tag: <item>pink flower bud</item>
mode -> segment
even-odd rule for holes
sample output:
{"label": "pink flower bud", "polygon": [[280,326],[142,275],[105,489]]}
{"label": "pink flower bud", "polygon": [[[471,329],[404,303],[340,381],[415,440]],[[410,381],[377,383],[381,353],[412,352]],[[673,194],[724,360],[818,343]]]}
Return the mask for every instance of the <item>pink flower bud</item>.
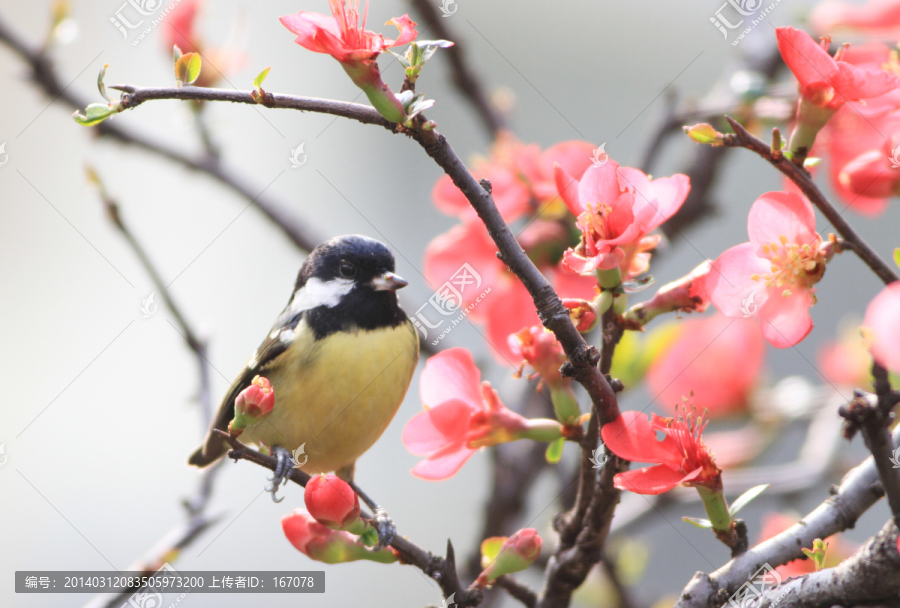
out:
{"label": "pink flower bud", "polygon": [[296,549],[314,560],[330,564],[350,562],[363,559],[383,563],[391,563],[397,560],[396,554],[391,549],[383,549],[376,551],[370,551],[352,535],[348,532],[333,530],[319,523],[307,512],[298,509],[282,519],[282,527],[286,537]]}
{"label": "pink flower bud", "polygon": [[500,576],[524,570],[540,555],[542,540],[534,528],[526,528],[517,532],[512,536],[504,540],[498,549],[496,545],[500,538],[488,539],[482,543],[482,565],[484,569],[473,584],[477,588],[484,588]]}
{"label": "pink flower bud", "polygon": [[557,385],[562,379],[558,368],[567,360],[561,345],[557,340],[554,334],[539,324],[522,330],[509,336],[508,341],[512,353],[526,362],[551,386]]}
{"label": "pink flower bud", "polygon": [[275,401],[274,390],[267,378],[260,376],[256,376],[252,381],[251,385],[242,391],[235,400],[235,409],[236,413],[254,417],[259,417],[269,413],[273,409]]}
{"label": "pink flower bud", "polygon": [[307,509],[317,522],[334,530],[346,530],[359,520],[361,510],[358,497],[348,483],[333,474],[316,476],[308,482],[305,489],[304,498]]}
{"label": "pink flower bud", "polygon": [[238,435],[247,425],[256,422],[263,416],[271,412],[274,407],[275,399],[274,390],[266,377],[256,376],[250,385],[242,391],[235,399],[234,405],[235,415],[229,426],[229,431]]}

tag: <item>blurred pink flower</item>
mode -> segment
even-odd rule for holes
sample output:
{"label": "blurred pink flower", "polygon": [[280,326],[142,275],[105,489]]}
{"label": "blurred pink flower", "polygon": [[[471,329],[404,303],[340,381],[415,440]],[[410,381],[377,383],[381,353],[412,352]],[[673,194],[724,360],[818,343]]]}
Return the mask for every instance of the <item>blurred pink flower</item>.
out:
{"label": "blurred pink flower", "polygon": [[818,44],[805,32],[790,27],[778,27],[776,31],[779,50],[784,61],[797,79],[802,98],[813,105],[835,111],[846,102],[859,101],[877,97],[897,87],[899,83],[896,76],[874,66],[857,66],[841,60],[843,46],[839,49],[834,57],[827,53],[831,39],[827,37]]}
{"label": "blurred pink flower", "polygon": [[872,300],[867,309],[863,324],[867,331],[867,336],[870,341],[870,348],[873,356],[878,363],[893,372],[900,373],[900,282],[893,282],[887,286]]}
{"label": "blurred pink flower", "polygon": [[[513,363],[516,359],[509,347],[508,337],[524,328],[540,323],[531,297],[521,282],[496,256],[497,249],[482,223],[473,221],[457,225],[448,232],[438,236],[427,246],[425,254],[424,275],[435,290],[447,283],[466,263],[478,273],[482,282],[476,287],[470,286],[462,292],[462,308],[475,304],[468,316],[471,320],[485,323],[487,339],[497,360]],[[560,270],[559,266],[541,262],[539,255],[536,262],[561,296],[593,300],[596,281],[592,278],[576,276]],[[523,244],[532,244],[529,253],[545,249],[543,241],[530,237],[533,231],[546,232],[540,222],[535,222],[518,237]],[[489,289],[481,300],[475,301]]]}
{"label": "blurred pink flower", "polygon": [[648,385],[656,401],[668,408],[680,405],[683,398],[693,394],[693,403],[700,410],[708,410],[710,419],[746,411],[751,390],[755,387],[762,366],[765,343],[757,323],[750,319],[729,319],[720,314],[706,317],[686,319],[678,322],[677,333],[673,341],[652,364],[646,377]]}
{"label": "blurred pink flower", "polygon": [[774,347],[783,348],[797,344],[811,331],[813,324],[808,311],[815,302],[815,285],[823,276],[830,250],[815,230],[815,217],[812,205],[804,198],[794,193],[768,192],[759,197],[753,204],[748,217],[749,242],[731,248],[718,257],[706,279],[706,288],[713,304],[728,318],[757,316],[764,336]]}
{"label": "blurred pink flower", "polygon": [[810,25],[814,31],[821,35],[842,31],[858,32],[874,39],[895,39],[900,38],[900,0],[871,0],[863,5],[834,1],[822,2],[815,6],[809,18]]}

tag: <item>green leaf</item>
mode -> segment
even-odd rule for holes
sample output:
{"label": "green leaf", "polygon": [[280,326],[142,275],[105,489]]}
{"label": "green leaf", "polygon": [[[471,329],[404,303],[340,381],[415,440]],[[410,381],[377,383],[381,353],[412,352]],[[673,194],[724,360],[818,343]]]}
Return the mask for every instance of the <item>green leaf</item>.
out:
{"label": "green leaf", "polygon": [[896,248],[894,251],[894,260],[897,265],[900,266],[900,248]]}
{"label": "green leaf", "polygon": [[84,115],[76,111],[72,116],[76,122],[84,126],[92,126],[101,122],[110,116],[118,112],[118,108],[110,108],[109,104],[95,103],[87,106]]}
{"label": "green leaf", "polygon": [[98,88],[100,93],[104,99],[108,102],[112,101],[107,92],[104,81],[105,73],[110,64],[105,64],[99,73],[98,78]]}
{"label": "green leaf", "polygon": [[744,493],[733,503],[729,509],[729,513],[733,517],[744,507],[769,487],[769,484],[755,486]]}
{"label": "green leaf", "polygon": [[254,80],[253,85],[255,89],[260,89],[269,72],[271,69],[271,67],[267,67],[258,74]]}
{"label": "green leaf", "polygon": [[481,559],[482,567],[485,567],[495,560],[500,550],[502,545],[507,539],[507,537],[491,537],[483,541],[480,548],[481,550]]}
{"label": "green leaf", "polygon": [[702,529],[708,529],[712,528],[712,522],[706,519],[698,518],[686,517],[682,517],[683,521],[684,521]]}
{"label": "green leaf", "polygon": [[562,455],[565,438],[561,437],[560,438],[550,443],[546,451],[546,459],[548,463],[553,464],[560,462]]}
{"label": "green leaf", "polygon": [[372,547],[376,545],[378,541],[378,537],[377,530],[372,527],[368,527],[364,533],[360,536],[360,540],[365,546]]}
{"label": "green leaf", "polygon": [[682,128],[688,136],[694,141],[701,144],[722,145],[722,134],[717,132],[710,124],[705,123],[701,123],[690,127],[686,126]]}
{"label": "green leaf", "polygon": [[183,55],[175,62],[175,75],[179,83],[189,85],[196,81],[201,71],[201,59],[199,54],[191,52]]}

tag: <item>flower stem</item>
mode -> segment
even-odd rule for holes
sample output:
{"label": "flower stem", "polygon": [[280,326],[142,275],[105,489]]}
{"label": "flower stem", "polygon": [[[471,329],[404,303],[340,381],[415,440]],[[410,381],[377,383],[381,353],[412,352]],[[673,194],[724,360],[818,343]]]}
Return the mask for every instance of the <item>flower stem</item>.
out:
{"label": "flower stem", "polygon": [[704,505],[708,517],[712,525],[713,530],[718,531],[727,532],[731,530],[732,518],[724,494],[722,490],[712,490],[704,486],[696,486]]}

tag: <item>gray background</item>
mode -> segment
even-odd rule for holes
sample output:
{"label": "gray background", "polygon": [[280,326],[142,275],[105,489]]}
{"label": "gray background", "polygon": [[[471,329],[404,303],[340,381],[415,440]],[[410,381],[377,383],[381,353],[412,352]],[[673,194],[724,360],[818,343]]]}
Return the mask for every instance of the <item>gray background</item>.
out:
{"label": "gray background", "polygon": [[[85,185],[83,164],[94,164],[155,262],[191,321],[210,337],[214,400],[218,399],[283,306],[303,256],[244,200],[210,180],[141,151],[99,141],[21,78],[25,68],[6,48],[0,48],[0,142],[5,141],[9,162],[0,169],[0,311],[2,388],[0,436],[9,460],[0,469],[0,593],[4,606],[73,606],[81,602],[71,596],[14,596],[12,571],[28,569],[125,569],[184,518],[179,500],[193,491],[198,473],[184,462],[201,437],[194,358],[170,324],[166,308],[144,320],[138,306],[154,288],[127,245],[106,221],[96,195]],[[670,83],[686,96],[703,96],[737,52],[708,21],[718,3],[462,1],[449,23],[489,87],[509,86],[518,101],[511,122],[520,140],[547,146],[570,138],[605,143],[608,154],[623,165],[635,165],[664,108],[659,93]],[[432,293],[421,274],[423,247],[456,222],[434,210],[429,193],[441,170],[413,143],[382,130],[327,116],[217,103],[207,112],[226,165],[261,189],[274,180],[269,191],[322,237],[358,232],[388,241],[398,253],[398,272],[411,281],[406,302],[422,303]],[[357,463],[357,480],[387,507],[402,533],[430,550],[442,551],[449,535],[463,557],[476,547],[481,507],[490,477],[487,454],[478,454],[452,479],[439,483],[424,482],[407,473],[417,460],[399,442],[403,426],[420,408],[417,377],[398,415],[378,444]],[[265,472],[256,466],[228,464],[219,479],[212,511],[227,515],[174,563],[177,569],[319,569],[284,540],[278,519],[302,503],[302,489],[290,485],[278,506],[261,493]],[[235,18],[243,18],[247,66],[228,80],[245,90],[262,67],[273,66],[265,86],[272,91],[350,100],[360,94],[333,59],[298,48],[276,17],[302,9],[327,11],[325,1],[221,1],[207,5],[200,28],[209,47],[225,44]],[[110,63],[106,82],[172,85],[171,59],[156,30],[134,47],[108,22],[119,2],[75,2],[80,37],[54,52],[63,81],[101,101],[93,83],[102,63]],[[329,592],[322,596],[190,596],[183,606],[312,606],[441,604],[440,588],[412,568],[366,563],[325,566]],[[830,265],[813,314],[817,329],[796,349],[766,352],[771,378],[800,373],[816,381],[815,353],[847,312],[861,315],[880,284],[859,260],[847,254]],[[727,551],[710,536],[679,521],[680,513],[652,514],[640,533],[653,552],[639,595],[645,601],[679,590],[695,571],[727,562]],[[746,237],[746,213],[758,194],[781,187],[778,173],[743,150],[729,154],[715,192],[722,213],[685,235],[709,259]],[[489,141],[466,102],[447,84],[447,66],[440,56],[427,66],[418,88],[438,101],[429,114],[463,158],[486,151]],[[186,108],[179,102],[162,100],[113,118],[184,150],[200,150]],[[34,43],[45,35],[49,3],[1,1],[2,16]],[[875,221],[847,212],[852,222],[885,258],[897,244],[898,205]],[[703,261],[694,248],[675,241],[671,254],[651,269],[660,282],[671,280]],[[535,490],[525,523],[546,532],[557,485],[547,477]],[[681,169],[692,144],[678,138],[666,148],[654,173],[664,176]],[[369,29],[390,32],[381,23],[410,9],[402,2],[372,2]],[[760,505],[804,511],[826,497],[824,486],[801,499],[760,500]],[[484,354],[482,339],[472,327],[462,325],[444,341]],[[768,18],[775,25],[792,23],[805,12],[806,3],[784,0]],[[504,368],[488,372],[511,404],[521,388]],[[883,523],[885,510],[881,504],[849,535],[859,540]],[[399,66],[385,57],[384,79],[396,89],[401,79]],[[287,156],[303,141],[309,162],[292,170]],[[648,396],[639,390],[625,397],[625,409],[643,409]],[[775,34],[762,24],[742,44]],[[752,535],[759,525],[759,509],[746,512]]]}

